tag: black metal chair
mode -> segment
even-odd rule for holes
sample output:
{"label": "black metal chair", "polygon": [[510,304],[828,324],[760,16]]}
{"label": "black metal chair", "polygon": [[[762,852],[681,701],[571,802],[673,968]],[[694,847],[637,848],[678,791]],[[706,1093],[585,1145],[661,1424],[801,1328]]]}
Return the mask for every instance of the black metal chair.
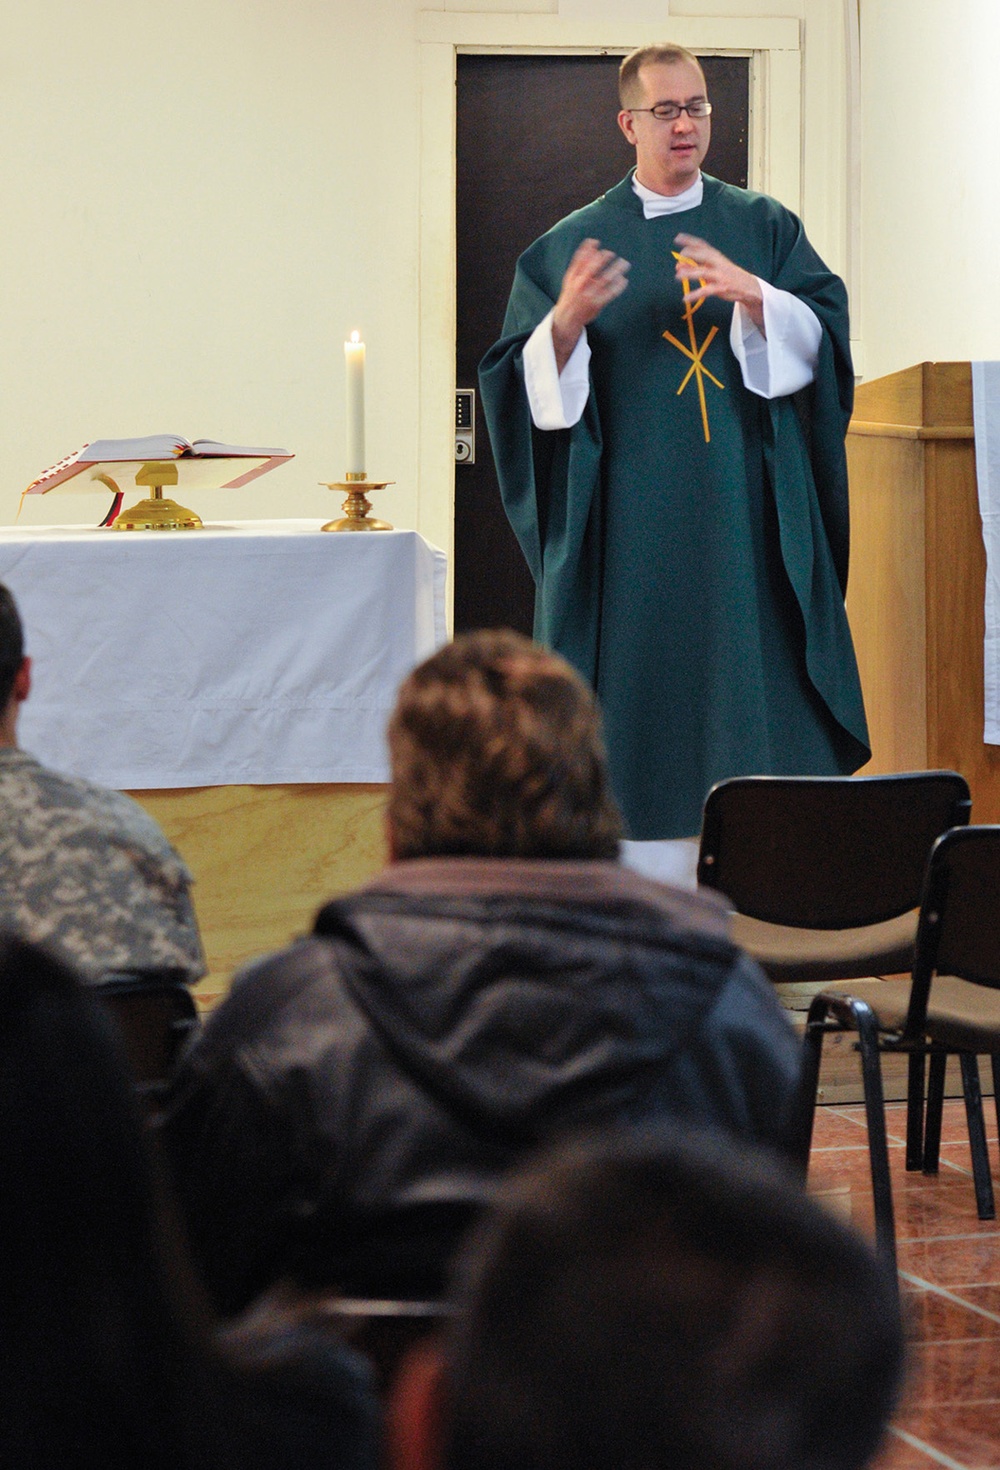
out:
{"label": "black metal chair", "polygon": [[[738,777],[716,784],[705,801],[698,869],[699,884],[721,890],[734,909],[733,934],[776,984],[850,982],[867,977],[909,974],[913,967],[919,910],[927,862],[933,843],[945,830],[968,823],[972,804],[966,779],[955,771],[939,770],[864,777]],[[925,1060],[915,1047],[908,1063],[906,1169],[924,1169],[931,1158],[924,1145]],[[931,1097],[939,1124],[942,1102],[934,1091],[944,1078],[931,1070]],[[975,1084],[968,1068],[962,1076],[967,1089]]]}
{"label": "black metal chair", "polygon": [[113,1016],[121,1032],[129,1065],[139,1094],[151,1107],[162,1096],[183,1050],[200,1025],[197,1008],[182,972],[162,971],[123,971],[106,974],[95,988],[96,995]]}
{"label": "black metal chair", "polygon": [[860,1050],[875,1209],[877,1250],[887,1265],[895,1267],[895,1235],[880,1061],[882,1053],[907,1053],[923,1072],[925,1056],[932,1060],[926,1126],[920,1141],[922,1165],[929,1173],[937,1170],[945,1068],[949,1054],[960,1057],[979,1217],[993,1219],[993,1196],[983,1118],[977,1056],[991,1056],[995,1093],[1000,1079],[1000,826],[968,826],[946,832],[933,845],[926,875],[911,979],[863,982],[819,993],[813,1001],[807,1018],[804,1067],[793,1142],[803,1170],[807,1168],[823,1039],[830,1031],[856,1031]]}
{"label": "black metal chair", "polygon": [[384,1397],[388,1394],[402,1360],[411,1347],[443,1330],[454,1315],[455,1308],[445,1300],[417,1301],[332,1297],[326,1305],[327,1313],[338,1328],[343,1339],[369,1359],[373,1367],[377,1392]]}
{"label": "black metal chair", "polygon": [[724,894],[734,910],[733,935],[775,982],[831,981],[911,971],[925,866],[934,840],[949,828],[968,823],[971,803],[967,781],[955,771],[931,771],[864,777],[737,777],[714,785],[705,802],[697,881]]}
{"label": "black metal chair", "polygon": [[346,1343],[369,1360],[377,1393],[386,1403],[402,1360],[413,1346],[444,1331],[456,1310],[447,1299],[404,1299],[355,1297],[295,1285],[287,1278],[269,1288],[238,1316],[228,1318],[222,1330],[223,1342],[241,1356],[252,1362],[260,1351],[271,1352],[277,1333],[293,1340],[296,1330],[304,1328],[329,1332],[337,1343]]}

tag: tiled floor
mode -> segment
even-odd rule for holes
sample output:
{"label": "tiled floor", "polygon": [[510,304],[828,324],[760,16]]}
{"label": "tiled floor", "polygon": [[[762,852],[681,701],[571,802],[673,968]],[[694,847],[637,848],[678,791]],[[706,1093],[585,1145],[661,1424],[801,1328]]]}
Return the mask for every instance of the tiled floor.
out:
{"label": "tiled floor", "polygon": [[[887,1108],[900,1274],[911,1346],[909,1387],[877,1470],[931,1470],[936,1465],[963,1470],[1000,1470],[1000,1222],[977,1220],[962,1102],[946,1102],[940,1172],[936,1179],[906,1172],[903,1165],[905,1116],[902,1103]],[[854,1106],[830,1106],[817,1109],[809,1183],[865,1230],[871,1229],[871,1201],[863,1110]],[[986,1101],[987,1131],[998,1201],[1000,1197],[996,1117],[991,1098]]]}

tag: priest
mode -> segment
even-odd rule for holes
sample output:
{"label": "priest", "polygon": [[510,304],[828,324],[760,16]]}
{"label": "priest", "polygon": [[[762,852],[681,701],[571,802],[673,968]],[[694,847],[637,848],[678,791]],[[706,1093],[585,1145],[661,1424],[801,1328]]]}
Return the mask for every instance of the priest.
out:
{"label": "priest", "polygon": [[703,799],[713,782],[736,773],[833,774],[855,771],[870,755],[861,690],[844,606],[848,561],[848,501],[844,439],[854,394],[845,288],[812,248],[798,219],[772,198],[723,184],[700,170],[710,141],[711,105],[697,57],[678,46],[648,46],[627,56],[621,66],[619,127],[636,150],[636,169],[605,195],[558,223],[522,254],[501,339],[483,359],[480,383],[505,506],[536,583],[535,636],[565,654],[596,688],[602,705],[613,782],[633,839],[685,838],[698,833]]}

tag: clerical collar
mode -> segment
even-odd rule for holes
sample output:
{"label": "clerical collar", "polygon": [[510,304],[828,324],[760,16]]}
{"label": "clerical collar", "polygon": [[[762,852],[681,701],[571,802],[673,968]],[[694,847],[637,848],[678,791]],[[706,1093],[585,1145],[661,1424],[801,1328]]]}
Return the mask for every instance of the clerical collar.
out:
{"label": "clerical collar", "polygon": [[647,219],[680,212],[694,208],[701,204],[703,195],[703,179],[700,173],[694,184],[681,194],[669,196],[658,193],[644,186],[633,175],[632,182],[632,189],[642,202],[644,215]]}

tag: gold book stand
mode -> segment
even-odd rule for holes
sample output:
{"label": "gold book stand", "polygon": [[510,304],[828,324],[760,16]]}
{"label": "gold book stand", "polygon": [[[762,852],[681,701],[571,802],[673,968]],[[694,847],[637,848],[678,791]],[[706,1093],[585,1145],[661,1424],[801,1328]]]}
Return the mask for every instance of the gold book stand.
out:
{"label": "gold book stand", "polygon": [[[163,495],[163,486],[175,486],[179,482],[176,462],[145,462],[135,477],[137,485],[151,487],[151,496],[119,512],[111,527],[116,530],[177,530],[202,528],[203,522],[197,514]],[[113,481],[102,475],[102,480],[117,491]]]}

